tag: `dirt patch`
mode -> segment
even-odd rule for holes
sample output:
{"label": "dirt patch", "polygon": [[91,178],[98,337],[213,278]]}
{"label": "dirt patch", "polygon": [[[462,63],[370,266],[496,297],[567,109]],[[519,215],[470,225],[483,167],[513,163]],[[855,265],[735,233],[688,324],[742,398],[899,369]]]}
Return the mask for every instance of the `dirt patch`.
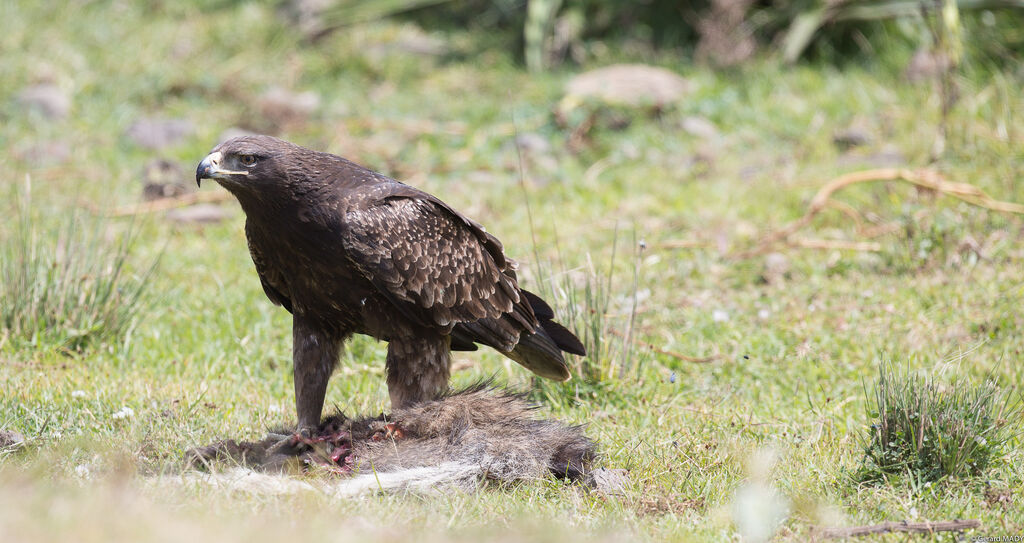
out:
{"label": "dirt patch", "polygon": [[1014,494],[1012,490],[1008,488],[988,487],[984,492],[985,503],[991,508],[1007,508],[1014,504]]}
{"label": "dirt patch", "polygon": [[704,500],[701,498],[691,499],[676,495],[671,496],[645,496],[638,499],[635,503],[635,509],[638,515],[645,516],[655,516],[667,514],[673,514],[680,515],[690,510],[699,509],[704,506]]}

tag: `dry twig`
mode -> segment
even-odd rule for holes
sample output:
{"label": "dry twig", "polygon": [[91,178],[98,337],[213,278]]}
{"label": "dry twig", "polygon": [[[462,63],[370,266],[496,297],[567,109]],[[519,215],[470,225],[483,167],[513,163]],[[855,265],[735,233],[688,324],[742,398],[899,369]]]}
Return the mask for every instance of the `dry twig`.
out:
{"label": "dry twig", "polygon": [[[834,204],[830,199],[834,193],[850,185],[868,182],[885,181],[899,181],[908,183],[954,197],[974,205],[995,211],[1019,214],[1024,214],[1024,205],[1016,203],[996,200],[974,185],[946,181],[938,172],[928,169],[913,170],[890,168],[849,173],[834,179],[821,188],[811,201],[806,212],[802,217],[763,237],[753,249],[736,254],[733,258],[742,259],[760,255],[770,251],[775,244],[789,241],[790,236],[806,226],[824,209]],[[839,208],[849,215],[852,208],[839,204]]]}
{"label": "dry twig", "polygon": [[981,527],[981,522],[975,519],[950,521],[910,523],[905,521],[899,522],[888,522],[880,524],[840,528],[827,528],[814,531],[816,536],[828,539],[836,539],[894,532],[916,533],[931,534],[937,532],[960,531]]}
{"label": "dry twig", "polygon": [[702,249],[709,248],[714,248],[714,244],[710,242],[698,240],[670,240],[659,243],[654,246],[659,249],[685,249],[698,248]]}
{"label": "dry twig", "polygon": [[225,191],[199,192],[189,193],[174,197],[159,199],[141,203],[118,207],[107,213],[107,217],[123,217],[151,213],[189,206],[199,203],[214,203],[233,199],[231,194]]}
{"label": "dry twig", "polygon": [[847,250],[869,252],[878,252],[882,250],[881,244],[877,242],[863,242],[840,240],[816,239],[795,238],[789,240],[788,244],[793,247],[804,249],[837,250]]}

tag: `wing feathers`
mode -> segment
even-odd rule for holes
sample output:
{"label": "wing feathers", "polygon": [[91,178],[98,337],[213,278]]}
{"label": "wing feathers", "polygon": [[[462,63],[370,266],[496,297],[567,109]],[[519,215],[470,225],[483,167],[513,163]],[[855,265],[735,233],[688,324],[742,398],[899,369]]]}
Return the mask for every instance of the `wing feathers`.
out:
{"label": "wing feathers", "polygon": [[350,257],[364,274],[390,298],[412,303],[416,309],[402,308],[407,313],[417,314],[422,324],[449,328],[454,324],[486,319],[497,320],[505,314],[514,316],[507,329],[493,330],[485,326],[479,332],[500,343],[514,342],[520,332],[535,329],[538,323],[529,305],[523,302],[513,274],[498,242],[474,223],[457,214],[424,193],[409,195],[403,193],[373,200],[347,213],[345,225],[348,233],[345,248]]}
{"label": "wing feathers", "polygon": [[515,261],[505,258],[500,242],[476,224],[427,194],[398,184],[374,189],[377,193],[346,214],[346,252],[367,278],[404,312],[422,325],[447,329],[452,333],[452,348],[473,349],[476,342],[490,345],[540,375],[561,380],[569,376],[562,352],[584,354],[583,346],[571,332],[552,321],[554,314],[550,306],[537,296],[519,288],[515,277]]}

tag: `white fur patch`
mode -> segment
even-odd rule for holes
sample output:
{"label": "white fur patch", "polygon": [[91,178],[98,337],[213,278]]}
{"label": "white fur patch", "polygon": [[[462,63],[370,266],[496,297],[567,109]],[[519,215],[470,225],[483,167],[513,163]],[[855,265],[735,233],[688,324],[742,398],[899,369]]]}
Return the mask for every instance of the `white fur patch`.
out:
{"label": "white fur patch", "polygon": [[181,478],[183,482],[216,487],[221,489],[267,495],[284,495],[312,491],[340,498],[352,497],[380,492],[393,493],[427,493],[452,488],[468,491],[475,489],[484,475],[484,469],[481,465],[453,462],[445,462],[436,466],[420,467],[380,473],[363,473],[347,478],[302,481],[285,474],[269,474],[238,467],[211,473],[188,472]]}

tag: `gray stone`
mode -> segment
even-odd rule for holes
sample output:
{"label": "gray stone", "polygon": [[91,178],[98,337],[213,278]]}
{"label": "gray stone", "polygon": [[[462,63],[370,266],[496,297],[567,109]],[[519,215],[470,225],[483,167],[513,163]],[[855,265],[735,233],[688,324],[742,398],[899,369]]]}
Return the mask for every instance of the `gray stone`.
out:
{"label": "gray stone", "polygon": [[622,469],[616,469],[600,468],[591,472],[590,477],[594,488],[598,493],[610,496],[619,496],[624,495],[625,490],[629,483],[628,470]]}
{"label": "gray stone", "polygon": [[286,0],[280,4],[279,11],[287,20],[295,26],[306,39],[312,39],[326,31],[328,27],[324,21],[323,15],[333,4],[332,0]]}
{"label": "gray stone", "polygon": [[783,282],[790,272],[791,268],[790,260],[785,254],[777,252],[773,252],[765,255],[762,276],[767,283],[775,285]]}
{"label": "gray stone", "polygon": [[538,134],[527,132],[518,135],[515,139],[515,143],[523,152],[534,153],[547,153],[551,150],[551,146],[547,139]]}
{"label": "gray stone", "polygon": [[909,83],[922,83],[934,80],[949,70],[952,64],[948,56],[943,53],[931,51],[927,46],[917,50],[909,62],[903,74]]}
{"label": "gray stone", "polygon": [[60,165],[70,160],[73,151],[67,142],[59,140],[50,141],[38,142],[20,146],[14,150],[14,156],[19,159],[34,167],[40,167]]}
{"label": "gray stone", "polygon": [[131,124],[125,133],[126,137],[136,145],[145,148],[155,150],[163,149],[180,143],[195,132],[195,125],[187,119],[142,118]]}
{"label": "gray stone", "polygon": [[887,145],[877,152],[865,154],[850,152],[844,153],[837,158],[837,165],[844,167],[860,166],[876,168],[905,166],[907,162],[906,156],[897,148],[891,145]]}
{"label": "gray stone", "polygon": [[692,89],[692,83],[673,72],[659,67],[637,64],[613,65],[579,74],[571,79],[566,86],[566,99],[575,99],[583,101],[595,99],[611,105],[618,105],[639,107],[648,106],[662,107],[680,101]]}
{"label": "gray stone", "polygon": [[145,165],[142,176],[143,190],[143,200],[152,200],[179,196],[196,190],[193,180],[183,169],[179,164],[165,159],[153,159]]}
{"label": "gray stone", "polygon": [[270,121],[276,124],[305,120],[319,108],[321,103],[320,95],[312,91],[296,92],[279,87],[273,87],[267,91],[260,97],[258,105],[263,116]]}
{"label": "gray stone", "polygon": [[835,133],[833,136],[833,143],[838,147],[842,149],[848,149],[863,146],[872,142],[873,138],[868,130],[859,126],[853,126]]}
{"label": "gray stone", "polygon": [[37,111],[49,119],[64,119],[69,115],[72,105],[70,96],[53,83],[41,83],[24,88],[18,95],[18,102],[27,108]]}
{"label": "gray stone", "polygon": [[251,131],[236,127],[232,127],[223,131],[218,137],[218,145],[236,137],[249,136],[256,135],[256,133]]}
{"label": "gray stone", "polygon": [[165,217],[169,221],[181,224],[211,224],[220,222],[232,216],[231,212],[220,206],[212,204],[198,204],[196,205],[174,210],[168,212]]}
{"label": "gray stone", "polygon": [[391,55],[397,55],[425,57],[438,57],[448,54],[450,50],[448,43],[439,37],[427,33],[415,25],[407,25],[402,27],[394,38],[380,43],[369,44],[365,49],[365,53],[372,59],[379,61]]}
{"label": "gray stone", "polygon": [[704,139],[714,139],[718,137],[719,133],[714,123],[704,117],[696,116],[687,116],[682,121],[682,129],[693,136]]}

